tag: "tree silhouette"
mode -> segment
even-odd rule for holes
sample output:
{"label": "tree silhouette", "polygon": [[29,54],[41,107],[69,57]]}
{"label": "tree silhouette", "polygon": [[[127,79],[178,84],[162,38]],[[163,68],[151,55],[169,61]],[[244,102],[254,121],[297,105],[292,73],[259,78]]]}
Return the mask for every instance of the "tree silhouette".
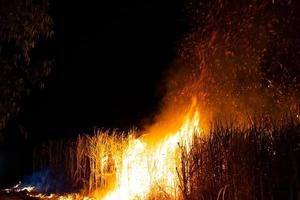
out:
{"label": "tree silhouette", "polygon": [[52,61],[44,58],[39,58],[42,56],[33,56],[32,51],[37,45],[39,41],[49,39],[53,34],[53,23],[52,19],[48,13],[49,9],[49,4],[48,0],[9,0],[0,0],[0,75],[0,139],[2,135],[1,132],[5,126],[8,120],[20,110],[20,102],[23,97],[29,94],[34,87],[43,87],[46,75],[48,77],[50,70]]}

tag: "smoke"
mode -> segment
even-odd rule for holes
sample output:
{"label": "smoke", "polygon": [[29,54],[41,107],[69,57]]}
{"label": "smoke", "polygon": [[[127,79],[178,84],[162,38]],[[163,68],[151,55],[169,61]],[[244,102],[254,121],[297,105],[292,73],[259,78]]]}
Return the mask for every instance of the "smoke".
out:
{"label": "smoke", "polygon": [[185,37],[179,50],[179,56],[174,62],[169,72],[166,81],[167,94],[164,101],[162,114],[157,118],[163,118],[171,113],[182,112],[193,97],[197,98],[201,116],[202,123],[207,125],[214,120],[226,121],[233,120],[237,123],[245,124],[252,116],[263,116],[272,120],[280,120],[286,114],[290,112],[297,116],[299,104],[300,62],[300,46],[299,9],[298,1],[252,1],[248,0],[238,1],[191,1],[187,3],[186,11],[190,18],[190,31]]}
{"label": "smoke", "polygon": [[33,174],[26,176],[21,182],[21,186],[20,184],[19,188],[23,188],[27,187],[34,186],[34,190],[39,193],[48,194],[55,193],[60,194],[72,191],[70,187],[69,189],[65,181],[65,177],[63,173],[62,172],[54,174],[52,171],[48,170],[39,170],[41,171],[36,171],[32,173]]}

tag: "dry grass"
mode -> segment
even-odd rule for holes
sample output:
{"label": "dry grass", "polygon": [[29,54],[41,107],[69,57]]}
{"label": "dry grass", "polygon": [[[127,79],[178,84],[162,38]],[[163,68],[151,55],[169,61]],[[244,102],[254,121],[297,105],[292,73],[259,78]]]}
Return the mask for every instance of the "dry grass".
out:
{"label": "dry grass", "polygon": [[[181,163],[177,168],[180,192],[177,199],[192,200],[221,200],[225,199],[242,200],[267,200],[286,199],[295,200],[300,198],[300,174],[300,124],[291,119],[278,123],[256,122],[246,128],[237,127],[231,124],[225,126],[216,123],[212,126],[210,134],[205,137],[195,137],[191,151],[186,153],[186,148],[179,145],[181,152]],[[51,169],[54,175],[62,170],[67,183],[74,189],[81,189],[85,194],[100,188],[111,187],[112,178],[117,165],[120,165],[130,138],[135,136],[133,132],[127,135],[115,132],[97,131],[94,136],[82,135],[75,140],[53,142],[37,148],[35,164],[36,169]],[[170,199],[169,195],[165,192],[163,186],[158,185],[151,192],[149,199]]]}
{"label": "dry grass", "polygon": [[122,159],[122,155],[128,143],[128,137],[121,133],[98,130],[93,136],[87,135],[78,135],[77,139],[67,141],[63,140],[59,141],[50,141],[49,143],[35,149],[34,154],[35,159],[34,162],[35,170],[50,170],[53,175],[52,178],[55,179],[55,175],[60,174],[63,170],[63,175],[67,185],[69,185],[74,189],[79,189],[84,192],[89,193],[99,188],[110,187],[111,180],[111,176],[114,172],[116,165],[120,165]]}
{"label": "dry grass", "polygon": [[192,150],[188,153],[183,150],[181,159],[182,159],[180,182],[181,190],[185,200],[231,199],[236,200],[251,200],[258,199],[262,200],[285,199],[300,199],[299,181],[300,179],[299,173],[300,167],[300,125],[292,120],[280,125],[265,125],[268,123],[260,123],[256,122],[247,128],[234,127],[233,125],[228,126],[214,125],[211,132],[207,138],[195,138]]}

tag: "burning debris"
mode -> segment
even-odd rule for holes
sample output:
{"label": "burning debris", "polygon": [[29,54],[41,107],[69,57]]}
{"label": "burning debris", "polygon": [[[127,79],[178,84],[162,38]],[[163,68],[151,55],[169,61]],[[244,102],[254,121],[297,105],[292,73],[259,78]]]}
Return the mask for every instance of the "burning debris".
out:
{"label": "burning debris", "polygon": [[20,182],[11,188],[3,189],[3,191],[7,193],[16,192],[20,192],[25,191],[30,192],[34,190],[34,186],[20,187],[21,185],[21,180]]}

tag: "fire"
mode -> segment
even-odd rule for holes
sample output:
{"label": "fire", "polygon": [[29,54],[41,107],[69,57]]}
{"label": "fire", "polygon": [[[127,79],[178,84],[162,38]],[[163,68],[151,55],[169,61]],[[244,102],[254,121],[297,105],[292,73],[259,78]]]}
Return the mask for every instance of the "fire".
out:
{"label": "fire", "polygon": [[20,181],[19,183],[10,188],[4,189],[3,191],[7,193],[14,192],[20,192],[25,191],[29,192],[34,191],[35,187],[34,186],[30,186],[20,187],[21,183]]}
{"label": "fire", "polygon": [[160,138],[156,138],[156,142],[149,142],[147,135],[144,137],[130,140],[128,148],[125,154],[125,157],[122,161],[121,168],[116,170],[119,175],[117,179],[116,187],[103,198],[106,200],[112,200],[121,199],[125,200],[140,199],[144,199],[149,196],[152,190],[156,190],[155,192],[159,192],[158,190],[161,190],[171,198],[175,198],[178,194],[178,172],[176,169],[179,165],[180,160],[179,156],[180,152],[179,145],[184,145],[188,153],[189,149],[190,150],[195,134],[200,134],[199,121],[199,113],[196,108],[196,104],[195,101],[192,105],[190,110],[185,117],[180,129],[174,133],[165,133],[166,136]]}
{"label": "fire", "polygon": [[[200,4],[202,8],[195,8],[195,19],[197,25],[186,39],[179,57],[175,64],[179,66],[173,75],[172,71],[168,77],[164,102],[170,107],[167,112],[163,112],[166,123],[159,121],[147,130],[142,136],[138,137],[133,133],[129,133],[125,138],[119,134],[111,134],[101,131],[93,136],[81,136],[69,146],[65,144],[54,146],[55,152],[48,164],[64,162],[68,178],[78,186],[83,186],[83,192],[74,194],[45,196],[40,194],[36,197],[65,200],[74,199],[123,200],[144,199],[158,195],[158,199],[180,199],[180,179],[182,175],[179,169],[182,164],[180,157],[182,152],[189,153],[193,145],[193,137],[202,135],[203,129],[210,122],[215,120],[221,124],[233,121],[238,125],[242,127],[248,124],[249,117],[262,115],[268,118],[280,119],[283,114],[292,111],[299,114],[299,73],[296,69],[299,65],[299,59],[288,59],[299,57],[299,46],[293,45],[299,41],[288,40],[284,30],[288,27],[293,12],[282,12],[281,6],[292,7],[293,3],[278,2],[276,5],[268,1],[241,1],[233,6],[231,1],[211,1],[207,6]],[[25,191],[32,192],[35,187],[21,188],[18,186],[11,191]],[[192,102],[189,106],[189,99],[194,96]],[[197,103],[196,98],[201,101],[201,105]],[[188,110],[183,112],[179,107]],[[199,107],[201,111],[201,122],[200,120]],[[67,151],[60,154],[60,150]],[[298,25],[298,20],[293,23]]]}

